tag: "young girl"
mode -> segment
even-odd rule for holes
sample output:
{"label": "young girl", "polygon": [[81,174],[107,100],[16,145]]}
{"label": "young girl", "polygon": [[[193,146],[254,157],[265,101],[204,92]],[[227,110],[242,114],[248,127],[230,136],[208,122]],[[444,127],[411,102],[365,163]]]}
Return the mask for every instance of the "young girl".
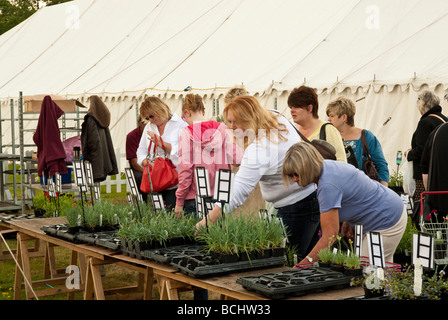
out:
{"label": "young girl", "polygon": [[215,174],[221,169],[230,169],[230,164],[237,166],[241,163],[242,152],[233,140],[224,123],[217,122],[212,120],[208,121],[204,118],[205,110],[202,99],[199,95],[187,94],[182,107],[183,116],[188,124],[182,131],[179,139],[178,188],[176,192],[176,199],[175,214],[180,215],[182,210],[187,214],[196,213],[195,197],[197,193],[195,178],[195,167],[204,167],[208,170],[210,186],[210,196],[212,196],[214,191]]}

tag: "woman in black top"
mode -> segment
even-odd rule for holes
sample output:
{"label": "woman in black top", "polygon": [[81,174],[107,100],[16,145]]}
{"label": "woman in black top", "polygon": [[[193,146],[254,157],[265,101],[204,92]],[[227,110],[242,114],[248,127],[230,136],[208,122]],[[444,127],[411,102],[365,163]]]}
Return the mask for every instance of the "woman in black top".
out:
{"label": "woman in black top", "polygon": [[417,107],[422,116],[419,121],[416,129],[412,137],[411,144],[411,148],[404,153],[408,161],[413,161],[413,171],[414,169],[413,177],[416,182],[416,190],[413,196],[413,201],[420,201],[421,192],[425,191],[422,178],[422,172],[420,167],[420,163],[423,151],[424,148],[430,134],[434,129],[444,122],[448,121],[448,118],[441,113],[442,109],[440,105],[440,100],[433,91],[424,91],[418,96],[417,103]]}
{"label": "woman in black top", "polygon": [[[448,127],[448,123],[444,123],[438,127],[430,134],[422,155],[421,162],[421,168],[425,185],[425,189],[428,191],[448,191]],[[428,202],[431,210],[437,210],[437,215],[432,214],[432,218],[437,218],[432,222],[437,221],[442,222],[444,217],[448,216],[448,194],[428,194]]]}

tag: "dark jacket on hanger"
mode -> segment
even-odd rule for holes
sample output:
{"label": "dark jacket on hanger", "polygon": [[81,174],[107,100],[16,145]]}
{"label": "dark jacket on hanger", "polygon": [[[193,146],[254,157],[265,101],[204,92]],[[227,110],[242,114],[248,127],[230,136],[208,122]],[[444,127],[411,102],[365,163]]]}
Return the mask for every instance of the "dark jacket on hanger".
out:
{"label": "dark jacket on hanger", "polygon": [[[424,148],[421,160],[421,168],[423,174],[428,174],[428,191],[448,191],[448,123],[444,123],[430,134],[428,141]],[[440,215],[447,216],[448,212],[448,195],[430,195],[428,197],[428,201],[431,209],[436,209]]]}
{"label": "dark jacket on hanger", "polygon": [[91,162],[94,182],[100,182],[105,180],[108,175],[118,174],[117,162],[109,129],[110,119],[110,113],[107,107],[98,96],[90,96],[90,108],[84,119],[82,126],[81,140],[83,160]]}
{"label": "dark jacket on hanger", "polygon": [[64,112],[51,98],[50,96],[45,96],[42,102],[41,109],[36,130],[33,136],[33,140],[37,147],[38,163],[38,176],[54,176],[55,173],[64,174],[68,172],[65,161],[66,155],[60,136],[60,132],[58,124],[58,119]]}
{"label": "dark jacket on hanger", "polygon": [[413,161],[413,167],[414,173],[413,178],[418,180],[422,180],[422,174],[420,166],[420,160],[426,143],[431,132],[438,126],[444,122],[434,115],[436,115],[442,118],[446,121],[448,120],[441,112],[442,110],[441,106],[436,106],[431,109],[421,117],[419,121],[416,129],[412,137],[411,144],[412,149],[408,152],[407,157],[407,161]]}

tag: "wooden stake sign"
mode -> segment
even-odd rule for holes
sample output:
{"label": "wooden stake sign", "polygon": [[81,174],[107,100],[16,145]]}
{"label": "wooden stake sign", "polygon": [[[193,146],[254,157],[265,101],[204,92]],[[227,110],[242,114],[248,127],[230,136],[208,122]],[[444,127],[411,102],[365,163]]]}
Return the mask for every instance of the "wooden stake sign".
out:
{"label": "wooden stake sign", "polygon": [[136,183],[135,177],[131,168],[125,168],[125,172],[130,190],[131,190],[130,194],[135,198],[133,199],[138,199],[139,193],[140,195],[138,187]]}
{"label": "wooden stake sign", "polygon": [[[201,211],[200,211],[203,215],[205,219],[207,231],[208,229],[208,214],[209,210],[207,204],[207,200],[210,196],[210,188],[208,170],[203,167],[195,167],[195,180],[197,191],[196,203],[198,203],[198,196],[200,199],[200,203]],[[198,205],[197,208],[198,210]]]}
{"label": "wooden stake sign", "polygon": [[230,201],[232,181],[233,181],[233,176],[230,169],[219,169],[218,173],[215,175],[215,179],[214,198],[217,201],[223,203],[229,203]]}
{"label": "wooden stake sign", "polygon": [[164,203],[162,195],[158,193],[150,193],[151,202],[155,210],[164,209]]}
{"label": "wooden stake sign", "polygon": [[370,264],[377,267],[384,268],[385,266],[385,262],[384,255],[382,238],[380,233],[378,232],[371,232],[367,234],[367,236],[369,247],[369,256]]}
{"label": "wooden stake sign", "polygon": [[197,193],[200,197],[204,198],[205,197],[210,197],[210,187],[208,171],[205,167],[196,167],[195,170],[195,181],[197,189]]}
{"label": "wooden stake sign", "polygon": [[355,227],[354,245],[354,249],[355,253],[358,257],[361,257],[362,247],[363,228],[364,227],[360,224],[356,224]]}
{"label": "wooden stake sign", "polygon": [[429,234],[420,232],[413,235],[413,264],[415,264],[418,258],[420,264],[425,268],[434,269],[434,237]]}
{"label": "wooden stake sign", "polygon": [[213,209],[213,203],[206,197],[203,198],[198,195],[196,195],[195,198],[196,210],[199,218],[201,219],[206,216],[206,214]]}
{"label": "wooden stake sign", "polygon": [[85,177],[84,167],[81,161],[73,161],[74,167],[75,178],[75,182],[80,189],[81,192],[83,193],[87,192],[86,175]]}

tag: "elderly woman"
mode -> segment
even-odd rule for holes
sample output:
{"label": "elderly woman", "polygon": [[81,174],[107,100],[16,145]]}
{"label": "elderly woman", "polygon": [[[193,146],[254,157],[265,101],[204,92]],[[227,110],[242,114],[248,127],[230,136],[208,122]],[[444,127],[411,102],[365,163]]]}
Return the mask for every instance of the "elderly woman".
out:
{"label": "elderly woman", "polygon": [[[234,179],[230,203],[225,205],[224,213],[228,213],[242,204],[259,182],[262,196],[266,201],[271,202],[276,209],[279,217],[283,219],[289,233],[289,245],[297,247],[297,256],[304,257],[319,239],[319,211],[315,192],[316,186],[312,184],[302,187],[297,185],[287,188],[282,181],[281,168],[286,151],[296,142],[300,141],[300,137],[290,122],[283,116],[263,108],[257,99],[252,96],[240,96],[231,100],[226,106],[223,113],[229,129],[233,130],[235,137],[244,141],[245,149],[240,167]],[[207,220],[204,219],[198,223],[198,227],[204,226],[206,222],[210,223],[219,219],[221,213],[221,209],[218,202],[209,213]]]}
{"label": "elderly woman", "polygon": [[340,133],[333,125],[325,125],[326,123],[319,119],[318,112],[319,103],[318,100],[318,96],[314,89],[304,86],[300,86],[292,91],[288,98],[288,104],[293,121],[297,124],[298,129],[308,140],[319,139],[327,140],[336,150],[336,160],[344,162],[347,162],[345,150]]}
{"label": "elderly woman", "polygon": [[[165,151],[172,162],[177,168],[178,162],[178,143],[180,134],[183,128],[189,125],[173,112],[171,112],[167,104],[157,97],[149,97],[145,99],[140,108],[140,116],[148,122],[143,132],[137,151],[137,162],[144,167],[148,162],[151,164],[155,157],[154,149],[148,150],[151,141],[157,139],[158,149],[155,154],[165,154],[161,147],[161,137],[165,146]],[[176,201],[176,194],[177,185],[161,192],[167,210],[174,209]]]}
{"label": "elderly woman", "polygon": [[433,91],[424,91],[418,96],[417,103],[417,107],[421,115],[421,116],[416,129],[412,137],[411,144],[411,148],[406,151],[405,155],[408,161],[413,161],[413,171],[414,169],[413,177],[416,182],[416,190],[413,196],[413,201],[420,201],[421,192],[425,191],[420,164],[423,150],[430,134],[436,127],[448,120],[441,112],[440,100]]}
{"label": "elderly woman", "polygon": [[[350,99],[339,97],[339,98],[329,103],[326,110],[328,119],[339,131],[346,146],[351,146],[355,154],[359,169],[363,171],[363,165],[365,160],[361,137],[363,129],[354,126],[354,120],[356,109],[355,105]],[[385,159],[380,142],[378,140],[372,132],[368,130],[364,130],[367,146],[373,162],[378,173],[380,181],[383,185],[388,186],[389,178],[389,171],[387,162]]]}
{"label": "elderly woman", "polygon": [[[395,192],[369,177],[352,165],[338,161],[324,160],[313,146],[303,142],[299,142],[291,147],[285,156],[282,168],[282,175],[285,185],[295,185],[304,186],[317,184],[317,198],[319,203],[322,237],[305,259],[298,264],[308,263],[316,259],[320,250],[327,247],[331,237],[335,238],[338,234],[340,222],[344,222],[340,231],[350,238],[350,232],[355,224],[362,224],[364,233],[375,231],[382,235],[385,260],[392,263],[395,250],[403,235],[407,221],[407,214],[402,200]],[[362,255],[367,256],[368,248],[366,244],[366,236],[363,237]]]}

